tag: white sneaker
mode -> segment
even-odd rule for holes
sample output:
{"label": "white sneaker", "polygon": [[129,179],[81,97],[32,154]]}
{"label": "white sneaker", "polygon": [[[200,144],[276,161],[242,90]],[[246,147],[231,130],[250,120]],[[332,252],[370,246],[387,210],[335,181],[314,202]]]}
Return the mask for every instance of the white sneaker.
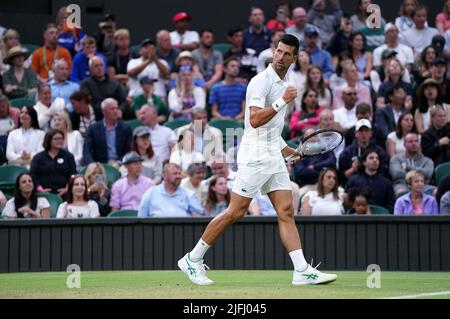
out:
{"label": "white sneaker", "polygon": [[302,272],[295,270],[294,271],[292,285],[307,285],[326,284],[334,281],[337,279],[337,275],[333,274],[329,274],[323,273],[316,269],[318,266],[314,268],[308,264],[306,270]]}
{"label": "white sneaker", "polygon": [[206,285],[212,285],[213,281],[208,278],[207,279],[205,267],[207,269],[209,269],[208,265],[203,264],[203,260],[196,262],[191,261],[189,257],[189,252],[183,258],[178,261],[178,266],[188,277],[194,284],[205,286]]}

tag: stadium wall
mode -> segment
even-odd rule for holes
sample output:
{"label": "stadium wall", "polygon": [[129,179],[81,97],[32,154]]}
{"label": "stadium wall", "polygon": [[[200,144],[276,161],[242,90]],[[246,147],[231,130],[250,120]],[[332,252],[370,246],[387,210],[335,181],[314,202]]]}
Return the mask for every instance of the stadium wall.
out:
{"label": "stadium wall", "polygon": [[[192,29],[199,30],[205,28],[210,28],[214,30],[216,37],[215,42],[226,42],[226,36],[228,29],[234,26],[247,26],[250,6],[259,6],[265,11],[267,19],[272,19],[275,14],[275,0],[269,1],[243,0],[216,1],[206,0],[185,1],[175,0],[154,0],[150,1],[134,0],[121,1],[111,0],[0,0],[0,25],[18,30],[21,35],[22,43],[42,44],[42,30],[46,23],[54,22],[59,8],[72,3],[80,5],[81,11],[81,27],[91,33],[96,32],[98,21],[107,13],[113,13],[117,19],[119,27],[130,28],[132,43],[137,45],[143,39],[149,37],[154,38],[157,31],[163,28],[174,30],[171,22],[172,16],[179,11],[185,11],[193,15]],[[383,17],[388,21],[393,21],[397,15],[402,0],[378,0],[373,2],[380,5]],[[443,1],[420,1],[429,7],[428,22],[433,27],[436,14],[442,10]],[[344,12],[353,13],[358,0],[339,0]],[[310,0],[290,0],[291,7],[302,6],[309,9]]]}
{"label": "stadium wall", "polygon": [[[116,270],[175,270],[177,260],[196,243],[211,218],[151,219],[119,219],[56,220],[0,220],[0,272],[33,272],[66,271],[68,265],[77,264],[85,271]],[[368,265],[377,264],[385,271],[450,271],[450,216],[421,217],[371,216],[340,216],[336,217],[297,217],[297,224],[301,233],[305,254],[308,258],[314,258],[314,264],[322,262],[320,269],[337,270],[366,270]],[[268,217],[248,217],[233,225],[208,253],[207,264],[213,269],[291,269],[291,262],[279,239],[277,219]]]}

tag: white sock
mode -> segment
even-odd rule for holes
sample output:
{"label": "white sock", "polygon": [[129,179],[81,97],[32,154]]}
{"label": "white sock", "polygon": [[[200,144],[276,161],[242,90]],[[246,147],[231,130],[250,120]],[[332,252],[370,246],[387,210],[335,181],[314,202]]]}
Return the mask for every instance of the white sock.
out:
{"label": "white sock", "polygon": [[196,246],[194,248],[189,254],[189,259],[194,262],[198,262],[198,261],[202,260],[205,254],[210,247],[208,244],[201,239],[200,239]]}
{"label": "white sock", "polygon": [[302,249],[298,249],[300,250],[291,251],[289,254],[293,263],[294,267],[294,269],[298,271],[305,271],[308,265],[304,257]]}

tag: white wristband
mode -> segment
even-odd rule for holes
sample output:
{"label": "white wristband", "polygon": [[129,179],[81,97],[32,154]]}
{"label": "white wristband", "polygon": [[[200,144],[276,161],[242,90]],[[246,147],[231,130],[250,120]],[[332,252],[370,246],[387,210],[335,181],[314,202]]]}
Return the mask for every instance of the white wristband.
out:
{"label": "white wristband", "polygon": [[277,112],[278,112],[286,106],[287,104],[283,99],[281,96],[279,99],[278,99],[273,103],[272,104],[273,109]]}

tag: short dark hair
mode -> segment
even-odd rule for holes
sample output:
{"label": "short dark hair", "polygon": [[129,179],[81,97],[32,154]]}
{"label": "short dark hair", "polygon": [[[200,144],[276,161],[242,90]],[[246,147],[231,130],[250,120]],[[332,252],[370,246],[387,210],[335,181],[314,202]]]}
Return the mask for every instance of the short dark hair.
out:
{"label": "short dark hair", "polygon": [[289,34],[285,34],[279,41],[277,44],[281,42],[282,43],[289,46],[294,46],[294,55],[298,55],[298,51],[300,46],[298,38],[296,36]]}
{"label": "short dark hair", "polygon": [[201,38],[203,35],[203,34],[208,32],[209,33],[215,34],[214,33],[212,30],[213,29],[206,28],[201,30],[200,30],[199,34]]}
{"label": "short dark hair", "polygon": [[52,28],[54,28],[58,29],[57,25],[54,23],[49,23],[45,25],[44,30],[43,28],[44,34],[48,29]]}
{"label": "short dark hair", "polygon": [[63,137],[64,139],[64,132],[58,129],[49,129],[45,135],[44,137],[43,144],[43,148],[47,151],[49,151],[51,148],[51,142],[54,136],[58,134],[61,134]]}
{"label": "short dark hair", "polygon": [[428,15],[428,7],[423,4],[419,4],[416,8],[414,13],[414,17],[418,11],[425,10],[427,13]]}
{"label": "short dark hair", "polygon": [[243,32],[243,31],[242,27],[238,26],[230,28],[228,32],[228,36],[231,37],[235,34],[239,32]]}
{"label": "short dark hair", "polygon": [[224,67],[226,68],[230,62],[235,61],[239,63],[240,65],[240,59],[235,56],[232,56],[228,57],[228,58],[224,60],[223,64],[223,68]]}
{"label": "short dark hair", "polygon": [[372,114],[372,108],[369,104],[362,102],[363,103],[359,103],[356,107],[356,111],[355,109],[356,114]]}
{"label": "short dark hair", "polygon": [[75,91],[69,98],[69,100],[82,101],[86,102],[88,105],[91,101],[91,98],[89,94],[88,94],[83,91]]}
{"label": "short dark hair", "polygon": [[405,91],[406,92],[405,88],[400,84],[402,83],[397,83],[397,84],[388,89],[387,93],[387,97],[392,96],[394,95],[397,90],[401,89]]}
{"label": "short dark hair", "polygon": [[361,196],[366,198],[367,202],[369,202],[371,198],[372,194],[370,190],[366,187],[365,187],[361,189],[356,187],[351,187],[347,192],[349,200],[353,203],[357,197]]}

